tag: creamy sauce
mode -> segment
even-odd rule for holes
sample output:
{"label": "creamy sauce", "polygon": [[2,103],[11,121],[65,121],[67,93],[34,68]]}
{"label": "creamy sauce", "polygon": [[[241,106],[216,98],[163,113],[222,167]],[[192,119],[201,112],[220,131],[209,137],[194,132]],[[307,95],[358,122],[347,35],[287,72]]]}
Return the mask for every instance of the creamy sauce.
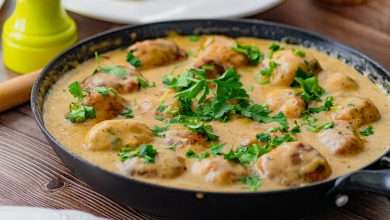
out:
{"label": "creamy sauce", "polygon": [[[313,56],[318,60],[324,71],[344,73],[357,82],[359,86],[357,90],[338,92],[346,96],[356,96],[370,98],[378,109],[381,116],[380,120],[371,124],[375,130],[375,134],[364,138],[364,148],[360,153],[351,155],[335,156],[324,146],[318,141],[318,134],[302,128],[302,132],[296,135],[296,139],[306,142],[319,151],[328,161],[332,170],[331,178],[337,177],[361,168],[372,162],[390,148],[390,109],[388,97],[374,84],[365,77],[357,72],[351,67],[325,54],[310,49],[278,43],[287,48],[295,48],[304,51],[307,56]],[[51,134],[66,147],[79,156],[110,171],[120,173],[116,166],[120,163],[117,150],[103,151],[89,151],[84,148],[86,134],[95,123],[87,122],[78,124],[70,122],[63,117],[69,110],[69,103],[76,100],[68,93],[68,85],[76,80],[80,82],[91,75],[96,66],[95,60],[91,60],[82,64],[62,77],[51,89],[44,106],[44,117],[45,125]],[[225,152],[232,146],[240,145],[243,137],[265,131],[271,127],[278,127],[276,123],[265,124],[242,118],[234,117],[227,123],[222,123],[215,121],[210,122],[215,132],[219,137],[219,143],[226,143]],[[142,71],[142,75],[150,82],[155,82],[158,87],[143,89],[136,92],[122,95],[129,102],[141,102],[145,100],[160,100],[162,95],[167,90],[162,83],[162,76],[169,74],[177,75],[183,72],[195,56],[189,56],[189,58],[164,66]],[[134,176],[130,177],[157,184],[181,188],[199,189],[213,191],[247,191],[242,183],[223,185],[208,184],[203,179],[191,174],[191,164],[198,160],[186,158],[187,171],[175,178],[147,178]],[[246,90],[255,103],[265,103],[267,94],[277,87],[270,85],[263,85],[256,83],[255,79],[259,72],[260,64],[256,66],[249,66],[237,69]],[[190,54],[196,54],[201,48],[207,37],[200,37],[199,41],[195,42],[190,41],[188,37],[176,36],[171,36],[170,39]],[[100,60],[101,66],[120,65],[130,65],[125,61],[126,51],[116,50],[102,55]],[[258,46],[261,51],[266,53],[272,41],[250,38],[237,38],[238,43]],[[135,119],[140,120],[152,128],[156,125],[164,126],[162,122],[155,120],[152,116],[145,114],[134,108]],[[286,188],[264,178],[261,186],[258,190],[263,191]],[[162,138],[154,138],[152,145],[160,151],[167,147]],[[317,124],[325,123],[332,120],[330,116],[332,111],[316,114],[321,119]],[[252,166],[249,171],[256,174],[259,172]],[[177,153],[184,156],[186,151],[178,149]],[[294,126],[293,120],[289,118],[290,128]],[[247,90],[248,86],[253,86],[253,91]],[[331,95],[337,96],[337,92]],[[209,151],[206,147],[203,151]],[[364,129],[366,125],[359,129]]]}

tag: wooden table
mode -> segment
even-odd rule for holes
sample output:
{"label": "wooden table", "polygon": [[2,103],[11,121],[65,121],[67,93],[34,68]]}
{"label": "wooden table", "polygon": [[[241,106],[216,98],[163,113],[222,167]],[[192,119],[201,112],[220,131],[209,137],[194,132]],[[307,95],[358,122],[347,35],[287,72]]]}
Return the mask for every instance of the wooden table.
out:
{"label": "wooden table", "polygon": [[[130,208],[124,207],[97,193],[70,173],[53,151],[38,128],[33,118],[29,103],[0,114],[0,205],[18,205],[68,209],[77,209],[87,211],[96,215],[116,219],[156,219],[157,217]],[[334,38],[367,54],[390,70],[390,0],[372,0],[367,5],[352,7],[339,7],[324,5],[314,0],[289,0],[284,3],[266,12],[252,17],[253,18],[269,20],[301,27]],[[336,208],[330,205],[321,207],[317,210],[309,210],[307,214],[293,219],[390,219],[390,201],[384,197],[368,194],[355,194],[350,196],[350,202],[342,208]],[[79,38],[81,39],[108,29],[122,25],[97,21],[71,13],[68,13],[76,20],[79,30]],[[0,12],[1,25],[13,10],[15,1],[7,1]],[[16,75],[0,64],[0,82]]]}

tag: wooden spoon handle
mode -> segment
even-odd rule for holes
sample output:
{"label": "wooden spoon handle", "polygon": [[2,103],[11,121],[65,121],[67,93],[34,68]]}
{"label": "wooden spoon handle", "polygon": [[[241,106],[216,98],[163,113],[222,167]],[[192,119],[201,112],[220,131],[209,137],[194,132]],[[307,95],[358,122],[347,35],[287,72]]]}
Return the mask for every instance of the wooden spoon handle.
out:
{"label": "wooden spoon handle", "polygon": [[0,83],[0,112],[16,106],[23,103],[28,101],[30,98],[32,87],[34,82],[40,71],[39,70],[31,73],[13,78],[4,82]]}

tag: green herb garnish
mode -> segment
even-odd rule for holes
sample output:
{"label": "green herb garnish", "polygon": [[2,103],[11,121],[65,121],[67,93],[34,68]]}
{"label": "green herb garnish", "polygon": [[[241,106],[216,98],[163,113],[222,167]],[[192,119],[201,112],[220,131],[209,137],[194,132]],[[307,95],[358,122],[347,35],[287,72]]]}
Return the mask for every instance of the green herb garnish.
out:
{"label": "green herb garnish", "polygon": [[107,87],[103,86],[101,87],[95,87],[95,91],[102,95],[107,96],[111,93],[115,95],[118,94],[118,91],[110,87]]}
{"label": "green herb garnish", "polygon": [[154,135],[158,137],[163,138],[165,137],[165,134],[161,134],[169,129],[168,128],[168,127],[153,126],[155,127],[152,129],[151,129]]}
{"label": "green herb garnish", "polygon": [[245,177],[239,177],[238,180],[242,183],[248,186],[246,187],[243,188],[245,189],[249,189],[254,192],[256,192],[259,187],[260,187],[262,182],[261,181],[260,177],[256,176],[249,176]]}
{"label": "green herb garnish", "polygon": [[72,102],[69,107],[70,111],[65,117],[65,119],[67,119],[71,121],[71,122],[78,123],[83,122],[87,119],[91,119],[96,118],[96,111],[94,107],[84,105],[77,103]]}
{"label": "green herb garnish", "polygon": [[364,136],[369,136],[374,134],[374,131],[373,126],[369,125],[367,128],[361,131],[360,132],[361,135]]}
{"label": "green herb garnish", "polygon": [[126,61],[132,65],[132,66],[137,67],[141,66],[142,64],[142,62],[135,57],[133,53],[133,51],[129,51],[126,56]]}
{"label": "green herb garnish", "polygon": [[248,45],[243,45],[237,44],[237,45],[232,47],[233,50],[239,53],[246,55],[250,63],[251,64],[255,65],[259,63],[260,61],[264,59],[264,56],[262,52],[256,46]]}
{"label": "green herb garnish", "polygon": [[136,157],[139,157],[144,159],[144,163],[147,164],[154,163],[155,161],[155,157],[158,153],[157,151],[152,145],[148,144],[141,144],[135,153],[129,153],[126,151],[122,151],[122,150],[123,148],[120,149],[121,151],[118,155],[120,158],[120,159],[122,162],[128,159]]}
{"label": "green herb garnish", "polygon": [[125,118],[133,118],[134,116],[132,109],[128,108],[125,108],[123,112],[122,111],[121,116],[123,116]]}

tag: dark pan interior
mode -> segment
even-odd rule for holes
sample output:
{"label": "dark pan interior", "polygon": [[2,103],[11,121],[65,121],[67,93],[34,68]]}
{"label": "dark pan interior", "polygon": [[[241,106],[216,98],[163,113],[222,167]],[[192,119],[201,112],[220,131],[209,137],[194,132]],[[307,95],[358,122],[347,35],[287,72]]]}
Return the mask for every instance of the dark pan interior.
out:
{"label": "dark pan interior", "polygon": [[82,41],[52,61],[42,72],[34,85],[31,103],[36,120],[55,151],[68,167],[79,177],[103,194],[125,205],[164,215],[177,217],[202,216],[206,213],[208,217],[219,216],[223,213],[231,215],[246,212],[256,207],[263,207],[265,212],[271,212],[275,206],[283,207],[287,210],[297,211],[299,202],[303,202],[307,205],[317,203],[333,185],[333,180],[304,187],[280,191],[257,193],[220,193],[202,192],[203,199],[199,199],[198,191],[174,189],[167,187],[157,186],[129,179],[104,170],[78,157],[64,147],[49,134],[44,125],[42,117],[43,113],[43,105],[48,92],[57,79],[80,63],[94,57],[95,51],[102,53],[116,49],[126,47],[135,42],[141,40],[167,36],[168,33],[173,32],[184,35],[199,34],[220,34],[235,37],[240,37],[244,36],[270,39],[317,49],[341,60],[368,76],[370,80],[380,85],[388,95],[390,91],[390,74],[377,63],[361,53],[333,40],[309,32],[283,25],[269,22],[245,20],[187,20],[183,21],[164,22],[130,27],[126,27],[106,32]]}

